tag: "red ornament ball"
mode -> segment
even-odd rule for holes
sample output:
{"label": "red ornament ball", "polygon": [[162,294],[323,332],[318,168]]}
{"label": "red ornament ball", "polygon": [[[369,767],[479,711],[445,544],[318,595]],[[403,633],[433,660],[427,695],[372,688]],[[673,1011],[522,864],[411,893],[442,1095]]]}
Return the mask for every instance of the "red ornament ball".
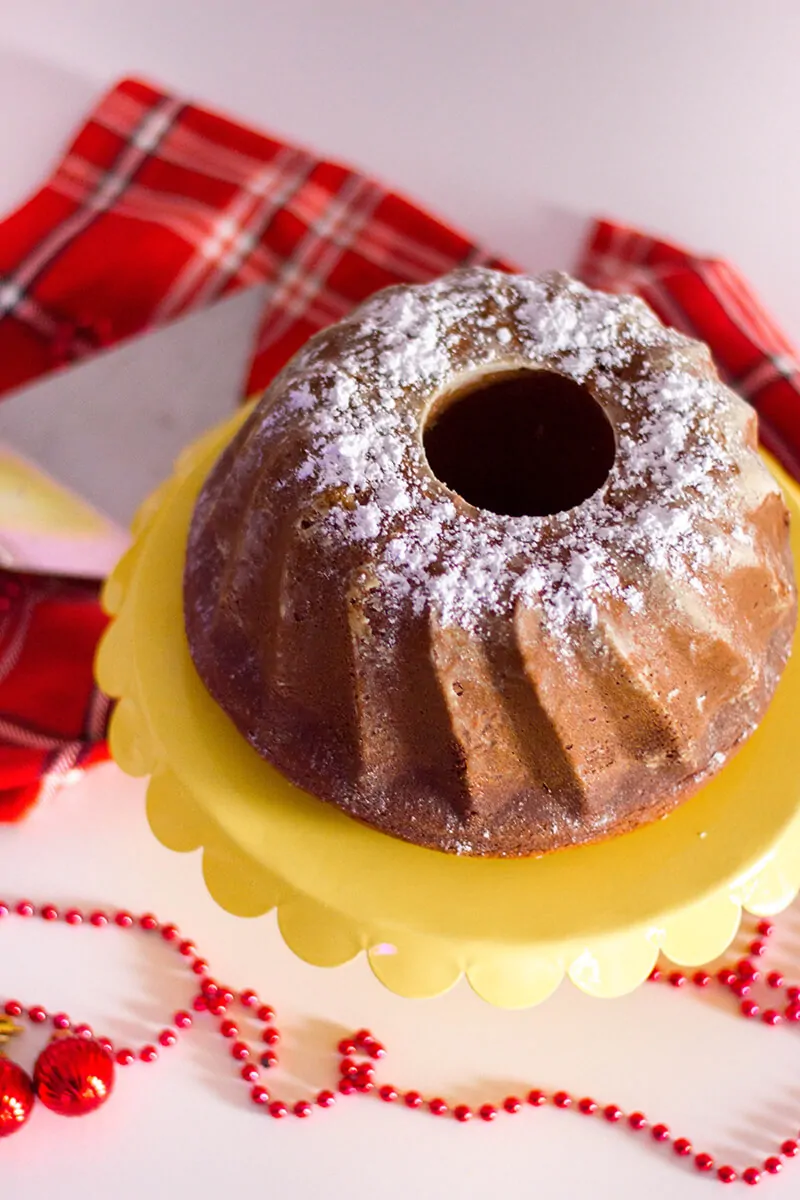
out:
{"label": "red ornament ball", "polygon": [[26,1122],[33,1106],[35,1097],[32,1081],[25,1071],[12,1061],[0,1058],[0,1138],[9,1136],[19,1130]]}
{"label": "red ornament ball", "polygon": [[46,1107],[55,1113],[66,1116],[80,1116],[94,1111],[106,1101],[114,1086],[114,1063],[112,1057],[95,1040],[72,1036],[54,1040],[43,1049],[36,1063],[34,1075],[34,1085],[37,1096]]}

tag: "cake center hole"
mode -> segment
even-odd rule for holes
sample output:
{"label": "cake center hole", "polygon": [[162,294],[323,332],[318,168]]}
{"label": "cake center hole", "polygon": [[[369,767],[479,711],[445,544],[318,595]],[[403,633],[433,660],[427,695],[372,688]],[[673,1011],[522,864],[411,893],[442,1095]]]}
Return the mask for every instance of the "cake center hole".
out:
{"label": "cake center hole", "polygon": [[470,390],[455,394],[433,409],[423,432],[424,447],[431,470],[442,483],[477,508],[512,516],[543,516],[571,509],[594,494],[607,479],[615,458],[615,439],[610,423],[588,389],[555,372],[540,370],[511,371],[482,382]]}

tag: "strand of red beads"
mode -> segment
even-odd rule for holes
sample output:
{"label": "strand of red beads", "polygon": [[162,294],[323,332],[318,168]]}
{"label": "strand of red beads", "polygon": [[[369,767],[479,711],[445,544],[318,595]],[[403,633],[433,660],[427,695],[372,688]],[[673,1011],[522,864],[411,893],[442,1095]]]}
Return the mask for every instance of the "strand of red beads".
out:
{"label": "strand of red beads", "polygon": [[[38,907],[25,899],[12,906],[0,901],[0,919],[13,916],[101,928],[110,927],[146,933],[174,948],[194,977],[197,989],[186,1009],[175,1012],[172,1022],[139,1048],[117,1047],[108,1037],[96,1037],[90,1025],[74,1023],[65,1012],[50,1013],[43,1005],[26,1006],[12,998],[3,1003],[4,1014],[40,1026],[49,1021],[54,1030],[97,1041],[122,1068],[137,1062],[154,1063],[162,1050],[176,1045],[179,1035],[191,1029],[198,1013],[213,1018],[254,1104],[276,1120],[292,1115],[305,1120],[314,1110],[334,1107],[337,1097],[374,1092],[385,1103],[401,1102],[407,1108],[467,1123],[475,1117],[489,1124],[501,1114],[516,1115],[525,1109],[546,1106],[602,1119],[611,1126],[647,1136],[708,1176],[726,1184],[739,1181],[754,1187],[766,1176],[779,1174],[785,1162],[800,1155],[800,1132],[782,1141],[760,1166],[749,1165],[739,1172],[728,1164],[717,1165],[709,1153],[696,1151],[688,1137],[674,1137],[666,1124],[650,1122],[641,1111],[626,1112],[611,1102],[602,1105],[590,1097],[576,1098],[567,1091],[528,1090],[524,1099],[511,1095],[499,1103],[488,1102],[473,1107],[463,1103],[449,1104],[439,1096],[426,1100],[416,1089],[402,1092],[390,1084],[377,1083],[374,1064],[385,1057],[385,1047],[365,1028],[338,1042],[339,1077],[334,1089],[321,1090],[311,1099],[300,1099],[291,1104],[273,1096],[264,1085],[261,1069],[270,1070],[277,1066],[280,1037],[275,1011],[251,989],[236,992],[212,979],[208,961],[200,956],[194,941],[183,937],[174,924],[160,922],[150,912],[137,917],[124,910],[85,913],[75,907],[62,912],[52,903]],[[764,975],[760,964],[775,926],[767,921],[759,921],[745,957],[713,974],[700,970],[689,976],[679,971],[654,968],[649,980],[680,988],[690,984],[702,989],[715,985],[732,992],[745,1019],[757,1019],[771,1027],[800,1021],[800,985],[789,984],[777,970]],[[229,1015],[235,1005],[260,1028],[258,1049],[243,1038],[239,1023]],[[777,1000],[762,1011],[749,993],[762,981]]]}

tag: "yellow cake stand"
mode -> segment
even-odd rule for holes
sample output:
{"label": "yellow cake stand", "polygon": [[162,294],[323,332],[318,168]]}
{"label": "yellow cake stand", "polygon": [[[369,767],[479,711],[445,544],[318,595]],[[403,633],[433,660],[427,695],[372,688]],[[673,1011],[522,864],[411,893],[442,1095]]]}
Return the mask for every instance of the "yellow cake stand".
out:
{"label": "yellow cake stand", "polygon": [[[736,758],[703,790],[664,820],[596,845],[560,851],[539,859],[497,860],[460,858],[416,847],[374,831],[296,788],[255,753],[208,695],[191,664],[182,621],[181,590],[185,540],[195,497],[214,459],[247,414],[243,411],[184,453],[171,479],[145,504],[134,525],[134,543],[106,585],[104,603],[114,618],[98,652],[99,685],[119,699],[109,732],[112,757],[130,775],[150,775],[147,808],[151,828],[164,845],[180,852],[203,848],[203,871],[209,891],[223,909],[250,917],[276,908],[283,937],[293,952],[312,964],[334,966],[366,950],[372,970],[387,987],[404,996],[425,998],[445,991],[464,974],[478,994],[495,1005],[518,1007],[536,1004],[552,993],[566,974],[584,992],[610,998],[632,990],[646,978],[660,952],[684,966],[706,963],[727,948],[736,933],[743,907],[762,916],[787,907],[800,887],[800,647],[796,647],[767,717]],[[800,491],[772,464],[793,511],[794,553],[800,564]]]}

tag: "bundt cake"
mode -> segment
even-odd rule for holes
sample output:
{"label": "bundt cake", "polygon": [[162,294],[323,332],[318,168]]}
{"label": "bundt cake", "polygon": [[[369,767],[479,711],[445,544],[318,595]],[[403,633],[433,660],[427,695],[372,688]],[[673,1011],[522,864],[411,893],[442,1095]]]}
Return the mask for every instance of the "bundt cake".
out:
{"label": "bundt cake", "polygon": [[297,785],[376,828],[422,846],[468,855],[530,855],[603,838],[663,815],[718,770],[761,720],[788,656],[797,610],[784,498],[757,452],[755,412],[720,382],[706,347],[664,327],[639,299],[593,292],[561,273],[532,278],[475,268],[456,271],[428,285],[391,287],[309,341],[271,384],[209,474],[197,501],[188,540],[184,586],[185,621],[191,655],[205,687],[255,749]]}

